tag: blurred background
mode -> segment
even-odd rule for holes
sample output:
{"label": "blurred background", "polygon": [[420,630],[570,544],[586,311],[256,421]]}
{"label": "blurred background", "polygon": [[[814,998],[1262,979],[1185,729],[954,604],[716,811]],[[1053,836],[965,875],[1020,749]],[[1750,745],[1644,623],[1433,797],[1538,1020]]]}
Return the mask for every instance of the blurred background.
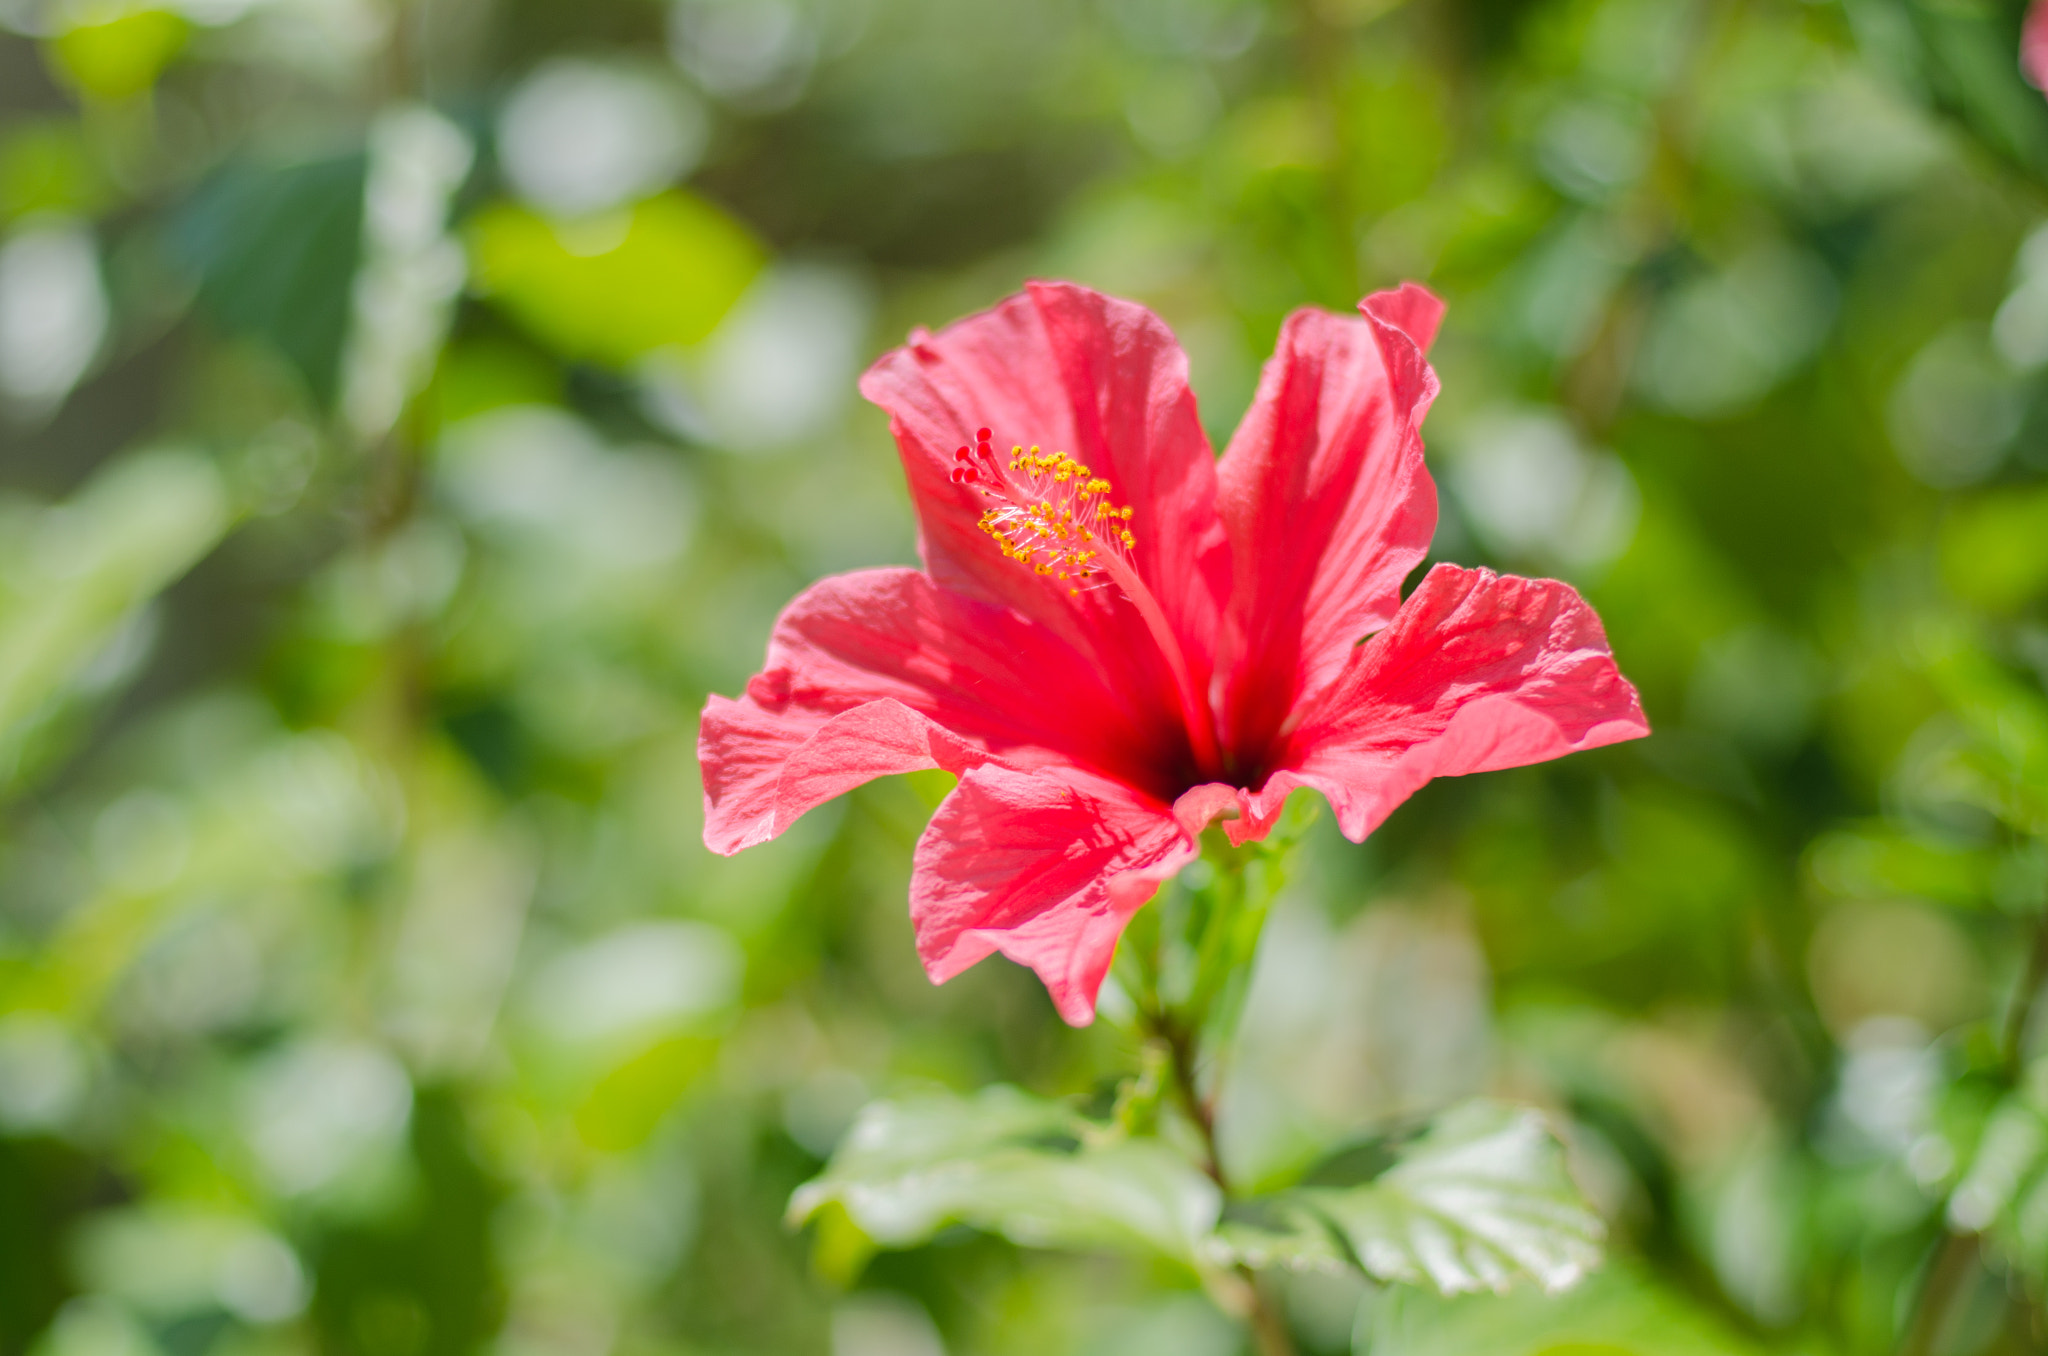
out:
{"label": "blurred background", "polygon": [[1230,1355],[1245,1341],[1185,1273],[1125,1260],[1033,1254],[968,1232],[865,1263],[783,1228],[782,1208],[869,1096],[931,1084],[1088,1096],[1134,1058],[1109,1025],[1068,1031],[1029,974],[994,960],[941,990],[923,980],[904,913],[909,852],[944,778],[880,782],[732,861],[701,849],[695,712],[755,670],[776,608],[819,574],[913,559],[911,522],[884,421],[853,394],[860,368],[907,331],[989,305],[1029,276],[1068,277],[1151,304],[1183,339],[1211,437],[1228,438],[1285,312],[1420,278],[1450,302],[1428,444],[1444,498],[1438,557],[1570,579],[1596,603],[1658,734],[1554,766],[1432,785],[1361,848],[1319,825],[1269,932],[1223,1114],[1226,1151],[1243,1181],[1282,1180],[1356,1137],[1482,1090],[1551,1108],[1614,1235],[1615,1262],[1573,1298],[1400,1308],[1339,1277],[1289,1281],[1287,1312],[1302,1350],[1564,1355],[2048,1351],[2048,1037],[2032,1000],[2048,967],[2048,107],[2015,70],[2020,11],[2006,0],[1015,0],[0,0],[0,1354],[46,1356]]}

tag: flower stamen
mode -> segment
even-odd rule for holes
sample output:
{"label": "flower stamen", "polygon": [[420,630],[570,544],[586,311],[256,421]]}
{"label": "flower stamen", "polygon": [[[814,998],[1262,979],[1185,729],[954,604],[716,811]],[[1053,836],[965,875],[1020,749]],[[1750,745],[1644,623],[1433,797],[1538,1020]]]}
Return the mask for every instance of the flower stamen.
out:
{"label": "flower stamen", "polygon": [[1218,775],[1222,765],[1211,712],[1199,692],[1174,631],[1135,567],[1136,534],[1131,527],[1133,507],[1114,503],[1112,484],[1068,454],[1015,445],[1006,460],[997,458],[989,428],[978,429],[975,444],[957,449],[951,479],[957,484],[972,484],[989,503],[977,523],[1007,558],[1065,586],[1070,599],[1113,585],[1136,609],[1171,671],[1196,758],[1207,774]]}
{"label": "flower stamen", "polygon": [[1112,484],[1066,453],[1043,453],[1039,447],[1012,446],[1006,464],[999,461],[990,442],[991,430],[981,429],[974,447],[962,446],[955,454],[954,482],[973,484],[990,503],[977,525],[995,541],[1003,556],[1068,585],[1069,596],[1104,586],[1108,556],[1129,568],[1137,539],[1130,527],[1133,508],[1114,504]]}

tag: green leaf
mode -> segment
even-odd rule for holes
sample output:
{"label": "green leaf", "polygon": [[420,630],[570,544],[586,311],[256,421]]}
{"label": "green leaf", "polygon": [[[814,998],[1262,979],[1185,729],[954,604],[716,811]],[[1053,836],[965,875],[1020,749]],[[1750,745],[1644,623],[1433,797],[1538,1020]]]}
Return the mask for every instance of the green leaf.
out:
{"label": "green leaf", "polygon": [[172,243],[177,255],[198,274],[200,306],[226,332],[260,339],[282,354],[301,375],[319,406],[331,409],[338,387],[341,359],[352,315],[354,281],[360,250],[366,160],[358,154],[280,168],[234,167],[220,174],[199,193],[173,229]]}
{"label": "green leaf", "polygon": [[2048,587],[2048,490],[1999,490],[1956,507],[1942,523],[1940,539],[1941,564],[1945,582],[1963,601],[1999,613],[2018,611]]}
{"label": "green leaf", "polygon": [[800,1224],[834,1202],[876,1243],[894,1248],[916,1245],[951,1223],[968,1224],[1033,1248],[1145,1250],[1194,1264],[1219,1215],[1221,1193],[1188,1159],[1157,1140],[1124,1138],[1064,1106],[999,1085],[968,1099],[942,1093],[872,1104],[865,1108],[823,1175],[798,1189],[790,1202],[790,1222]]}
{"label": "green leaf", "polygon": [[13,777],[24,733],[80,684],[134,614],[214,546],[232,518],[226,493],[210,461],[192,452],[161,450],[131,456],[104,469],[66,505],[0,517],[0,785]]}
{"label": "green leaf", "polygon": [[1570,1181],[1561,1147],[1536,1112],[1479,1100],[1450,1111],[1373,1180],[1351,1187],[1299,1187],[1255,1204],[1219,1230],[1218,1243],[1230,1259],[1256,1267],[1278,1265],[1329,1270],[1346,1257],[1381,1281],[1431,1285],[1446,1294],[1480,1290],[1502,1291],[1527,1278],[1554,1292],[1571,1286],[1599,1262],[1603,1226]]}
{"label": "green leaf", "polygon": [[1958,4],[1947,0],[1851,0],[1844,8],[1872,64],[1888,70],[1896,84],[1953,118],[1988,149],[2037,176],[2048,175],[2048,113],[2039,94],[2026,83],[2019,70],[2019,6],[2011,5]]}
{"label": "green leaf", "polygon": [[1915,628],[1914,641],[1920,665],[1960,727],[1961,736],[1947,747],[1922,754],[1911,774],[1923,793],[1976,806],[2036,837],[2048,832],[2048,703],[2036,685],[2017,676],[1990,653],[1968,625],[1952,616],[1927,617]]}
{"label": "green leaf", "polygon": [[1827,894],[1841,898],[1864,899],[1910,896],[1958,906],[1981,906],[1993,897],[1998,862],[1987,853],[1930,842],[1880,823],[1830,832],[1817,838],[1806,852],[1806,867],[1815,884]]}
{"label": "green leaf", "polygon": [[1373,1316],[1370,1341],[1359,1345],[1360,1356],[1749,1356],[1757,1348],[1722,1327],[1685,1300],[1624,1269],[1612,1267],[1562,1296],[1527,1290],[1504,1298],[1486,1296],[1440,1297],[1423,1290],[1398,1290]]}
{"label": "green leaf", "polygon": [[38,212],[91,216],[104,208],[112,191],[105,170],[99,165],[80,125],[72,120],[51,118],[16,122],[0,140],[0,218],[11,219]]}
{"label": "green leaf", "polygon": [[1296,1191],[1247,1202],[1232,1202],[1211,1246],[1220,1262],[1241,1263],[1260,1270],[1277,1267],[1299,1271],[1342,1272],[1355,1265],[1329,1220],[1312,1205],[1307,1193]]}
{"label": "green leaf", "polygon": [[587,221],[559,224],[513,203],[496,203],[477,213],[469,230],[477,287],[563,357],[623,366],[664,345],[692,346],[707,337],[746,289],[765,262],[765,250],[741,224],[711,202],[675,190]]}
{"label": "green leaf", "polygon": [[46,49],[52,66],[78,91],[93,98],[108,101],[128,100],[150,89],[169,62],[185,47],[191,27],[180,14],[165,8],[137,8],[102,20],[71,24],[51,38]]}

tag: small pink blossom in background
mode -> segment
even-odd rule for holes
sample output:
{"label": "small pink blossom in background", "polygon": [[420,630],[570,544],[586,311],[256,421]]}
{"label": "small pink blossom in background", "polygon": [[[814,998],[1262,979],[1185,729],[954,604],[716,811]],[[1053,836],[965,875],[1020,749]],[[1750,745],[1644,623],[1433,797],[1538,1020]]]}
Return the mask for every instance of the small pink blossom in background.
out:
{"label": "small pink blossom in background", "polygon": [[1438,564],[1404,602],[1400,585],[1426,554],[1438,508],[1418,429],[1439,385],[1425,358],[1442,304],[1415,284],[1366,299],[1357,318],[1304,309],[1287,320],[1252,405],[1219,463],[1197,418],[1184,355],[1165,325],[1145,308],[1066,283],[1035,283],[997,306],[883,356],[860,389],[889,413],[918,516],[923,569],[874,569],[823,579],[792,602],[776,624],[764,668],[739,699],[710,698],[700,731],[708,846],[726,855],[778,835],[809,808],[877,776],[938,767],[960,775],[916,846],[909,902],[926,971],[939,983],[998,951],[1037,971],[1066,1021],[1086,1024],[1124,926],[1160,885],[1197,856],[1199,834],[1217,817],[1233,843],[1264,837],[1292,789],[1311,786],[1329,799],[1343,833],[1359,842],[1428,779],[1523,765],[1649,733],[1635,691],[1617,670],[1597,616],[1569,585]]}
{"label": "small pink blossom in background", "polygon": [[2025,76],[2037,89],[2048,90],[2048,0],[2034,0],[2025,17],[2022,30],[2020,49],[2020,65]]}

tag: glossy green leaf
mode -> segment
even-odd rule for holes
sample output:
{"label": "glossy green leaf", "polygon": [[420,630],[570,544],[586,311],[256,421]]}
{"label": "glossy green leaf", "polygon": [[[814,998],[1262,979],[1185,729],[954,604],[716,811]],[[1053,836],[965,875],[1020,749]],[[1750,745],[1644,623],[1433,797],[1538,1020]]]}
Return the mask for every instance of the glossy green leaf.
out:
{"label": "glossy green leaf", "polygon": [[1395,1164],[1366,1183],[1348,1187],[1301,1187],[1263,1203],[1264,1217],[1236,1218],[1218,1234],[1227,1256],[1250,1265],[1329,1269],[1347,1256],[1378,1280],[1431,1286],[1446,1294],[1480,1290],[1504,1291],[1527,1279],[1552,1292],[1571,1286],[1600,1261],[1603,1227],[1568,1176],[1561,1147],[1535,1111],[1481,1101],[1455,1108],[1400,1154]]}
{"label": "glossy green leaf", "polygon": [[803,1222],[831,1203],[839,1204],[862,1231],[883,1246],[902,1247],[919,1243],[950,1223],[966,1223],[1036,1248],[1138,1248],[1192,1263],[1219,1215],[1220,1195],[1215,1185],[1183,1156],[1157,1140],[1122,1138],[1060,1105],[999,1085],[970,1098],[936,1094],[872,1104],[863,1111],[823,1175],[796,1191],[789,1208],[792,1222]]}

